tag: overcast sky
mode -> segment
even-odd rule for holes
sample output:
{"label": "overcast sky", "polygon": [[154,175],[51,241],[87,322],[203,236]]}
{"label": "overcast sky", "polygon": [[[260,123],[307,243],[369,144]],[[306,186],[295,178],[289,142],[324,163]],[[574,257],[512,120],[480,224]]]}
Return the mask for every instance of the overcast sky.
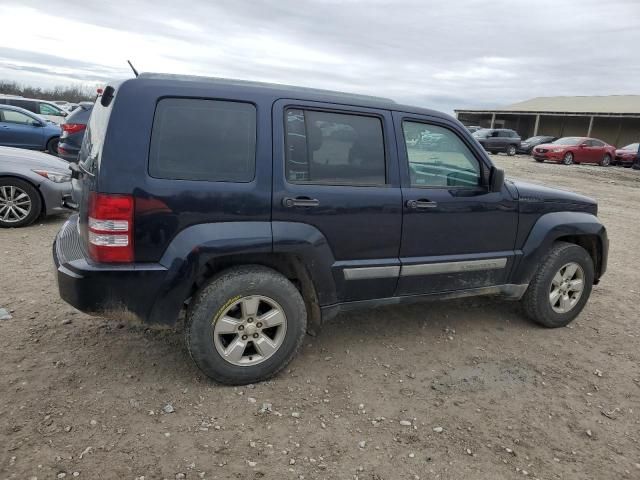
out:
{"label": "overcast sky", "polygon": [[498,106],[538,96],[640,94],[640,0],[417,0],[413,1],[373,0],[273,0],[253,1],[231,0],[130,0],[126,1],[62,0],[0,0],[0,79],[45,87],[81,82],[90,85],[132,75],[125,61],[130,58],[139,71],[146,71],[217,76],[276,82],[385,96],[406,103],[449,111],[455,108]]}

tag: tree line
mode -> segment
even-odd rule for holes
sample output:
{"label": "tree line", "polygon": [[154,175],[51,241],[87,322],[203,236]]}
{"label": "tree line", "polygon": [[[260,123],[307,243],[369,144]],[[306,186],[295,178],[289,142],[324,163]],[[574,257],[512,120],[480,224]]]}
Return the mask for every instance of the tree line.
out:
{"label": "tree line", "polygon": [[0,94],[16,95],[31,98],[46,100],[65,100],[73,103],[77,103],[83,101],[93,101],[96,96],[96,91],[95,87],[87,87],[74,85],[68,86],[59,86],[49,89],[22,85],[15,82],[9,82],[0,80]]}

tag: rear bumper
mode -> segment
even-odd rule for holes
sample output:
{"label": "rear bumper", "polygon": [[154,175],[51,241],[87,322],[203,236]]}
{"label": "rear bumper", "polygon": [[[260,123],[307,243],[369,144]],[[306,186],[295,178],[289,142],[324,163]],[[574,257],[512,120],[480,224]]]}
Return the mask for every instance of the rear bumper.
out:
{"label": "rear bumper", "polygon": [[103,265],[90,262],[86,257],[81,244],[77,224],[78,215],[72,215],[60,230],[53,244],[53,258],[56,269],[59,292],[62,299],[77,309],[86,313],[126,320],[136,320],[148,323],[172,323],[176,319],[165,319],[160,315],[153,315],[154,306],[166,279],[167,269],[158,264]]}
{"label": "rear bumper", "polygon": [[69,162],[77,162],[79,152],[80,148],[65,142],[63,138],[58,145],[58,157]]}

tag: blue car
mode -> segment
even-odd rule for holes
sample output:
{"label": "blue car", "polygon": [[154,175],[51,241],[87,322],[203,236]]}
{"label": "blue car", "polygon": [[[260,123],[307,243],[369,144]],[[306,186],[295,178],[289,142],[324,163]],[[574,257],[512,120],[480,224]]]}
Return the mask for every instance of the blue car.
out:
{"label": "blue car", "polygon": [[23,148],[35,150],[44,150],[53,155],[57,155],[57,149],[59,140],[61,133],[61,127],[37,115],[22,108],[8,105],[0,105],[0,146],[5,146]]}

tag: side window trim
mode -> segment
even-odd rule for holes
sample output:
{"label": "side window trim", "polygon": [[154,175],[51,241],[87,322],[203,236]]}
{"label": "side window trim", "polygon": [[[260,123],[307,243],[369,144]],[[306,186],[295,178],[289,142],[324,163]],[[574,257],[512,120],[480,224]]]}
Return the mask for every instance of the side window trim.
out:
{"label": "side window trim", "polygon": [[[441,189],[454,190],[465,190],[469,191],[480,190],[484,190],[488,187],[489,175],[491,165],[487,163],[477,150],[477,146],[471,144],[465,136],[456,130],[455,127],[436,117],[432,117],[427,118],[416,116],[406,112],[394,112],[397,117],[396,131],[398,148],[404,152],[404,161],[401,155],[399,159],[401,170],[405,171],[407,175],[407,182],[406,186],[401,174],[401,183],[404,188],[415,188],[431,190]],[[403,122],[412,122],[435,126],[446,129],[454,134],[467,149],[478,164],[480,171],[480,184],[476,186],[445,186],[411,185],[409,166],[409,155],[403,127]]]}
{"label": "side window trim", "polygon": [[[354,109],[345,108],[345,109],[311,105],[304,103],[291,102],[283,105],[282,112],[284,152],[283,163],[283,179],[286,184],[291,185],[308,185],[324,187],[369,187],[386,188],[391,187],[390,174],[389,170],[391,158],[389,147],[386,136],[388,132],[385,126],[385,119],[383,115],[375,112],[367,112]],[[329,183],[321,181],[291,181],[287,176],[287,155],[288,151],[287,134],[287,112],[291,110],[299,110],[303,112],[309,111],[323,113],[373,118],[377,119],[380,124],[380,128],[384,160],[384,171],[385,179],[384,183],[351,183],[347,182],[343,183]],[[307,155],[307,159],[311,158],[308,142],[305,141]],[[308,124],[305,116],[305,135],[308,139]],[[389,127],[393,130],[393,125]]]}

